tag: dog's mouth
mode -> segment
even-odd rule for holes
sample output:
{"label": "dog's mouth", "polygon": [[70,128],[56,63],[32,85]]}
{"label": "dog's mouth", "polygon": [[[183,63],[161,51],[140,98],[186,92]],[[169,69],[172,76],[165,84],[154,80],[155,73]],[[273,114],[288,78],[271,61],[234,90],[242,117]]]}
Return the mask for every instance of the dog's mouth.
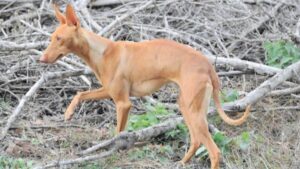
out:
{"label": "dog's mouth", "polygon": [[49,61],[47,56],[45,56],[41,57],[39,61],[42,63],[47,63],[45,64],[50,63],[54,63],[55,62],[64,56],[63,54],[59,54],[53,61]]}
{"label": "dog's mouth", "polygon": [[63,54],[59,54],[58,57],[52,62],[55,62],[64,56]]}

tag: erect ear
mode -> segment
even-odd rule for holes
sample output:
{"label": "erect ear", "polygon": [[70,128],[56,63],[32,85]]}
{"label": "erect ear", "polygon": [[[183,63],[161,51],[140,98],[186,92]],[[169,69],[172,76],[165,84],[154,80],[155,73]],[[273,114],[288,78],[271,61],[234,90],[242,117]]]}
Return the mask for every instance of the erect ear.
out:
{"label": "erect ear", "polygon": [[66,22],[66,18],[59,10],[59,9],[56,4],[53,4],[53,7],[55,11],[55,15],[57,19],[60,23],[61,24],[65,24]]}
{"label": "erect ear", "polygon": [[79,21],[73,8],[70,4],[68,4],[66,10],[66,20],[68,25],[70,26],[74,26],[79,27],[80,25]]}

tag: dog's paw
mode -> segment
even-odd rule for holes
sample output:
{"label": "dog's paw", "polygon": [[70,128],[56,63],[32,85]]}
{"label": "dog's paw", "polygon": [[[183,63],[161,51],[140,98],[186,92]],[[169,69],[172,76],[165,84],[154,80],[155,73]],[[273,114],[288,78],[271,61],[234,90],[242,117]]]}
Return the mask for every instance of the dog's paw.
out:
{"label": "dog's paw", "polygon": [[183,167],[187,164],[182,160],[178,162],[180,163],[179,164]]}

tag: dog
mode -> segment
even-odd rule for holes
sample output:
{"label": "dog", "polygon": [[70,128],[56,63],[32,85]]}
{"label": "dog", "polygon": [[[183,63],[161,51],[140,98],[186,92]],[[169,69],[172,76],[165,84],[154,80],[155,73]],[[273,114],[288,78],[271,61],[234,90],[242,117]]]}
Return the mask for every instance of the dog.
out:
{"label": "dog", "polygon": [[67,4],[65,15],[60,12],[57,6],[54,5],[55,15],[60,24],[51,36],[51,42],[40,58],[40,62],[47,63],[53,63],[68,54],[72,53],[80,57],[93,71],[97,78],[102,84],[101,88],[89,91],[80,92],[73,98],[64,115],[65,120],[70,120],[74,112],[76,105],[85,100],[96,100],[110,98],[113,100],[116,106],[117,118],[117,125],[116,130],[118,134],[125,129],[131,104],[129,97],[134,96],[138,97],[148,95],[157,90],[166,83],[173,82],[178,85],[180,92],[178,103],[185,122],[189,130],[191,140],[189,149],[181,161],[184,164],[189,161],[202,143],[208,150],[211,163],[211,169],[215,169],[219,168],[220,151],[209,133],[207,119],[207,113],[211,97],[212,96],[219,114],[224,121],[231,125],[240,125],[246,120],[250,112],[250,107],[249,105],[241,118],[237,119],[232,119],[226,115],[221,106],[219,98],[220,86],[218,77],[214,68],[207,58],[199,52],[188,46],[170,40],[160,39],[139,42],[117,41],[112,41],[96,34],[81,27],[80,23],[72,6]]}

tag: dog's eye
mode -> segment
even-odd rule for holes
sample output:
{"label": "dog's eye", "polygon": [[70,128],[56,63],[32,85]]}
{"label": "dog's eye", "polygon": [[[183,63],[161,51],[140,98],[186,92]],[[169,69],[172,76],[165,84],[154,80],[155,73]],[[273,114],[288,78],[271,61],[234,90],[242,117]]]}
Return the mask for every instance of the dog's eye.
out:
{"label": "dog's eye", "polygon": [[57,41],[60,41],[61,39],[62,38],[58,36],[56,37]]}

